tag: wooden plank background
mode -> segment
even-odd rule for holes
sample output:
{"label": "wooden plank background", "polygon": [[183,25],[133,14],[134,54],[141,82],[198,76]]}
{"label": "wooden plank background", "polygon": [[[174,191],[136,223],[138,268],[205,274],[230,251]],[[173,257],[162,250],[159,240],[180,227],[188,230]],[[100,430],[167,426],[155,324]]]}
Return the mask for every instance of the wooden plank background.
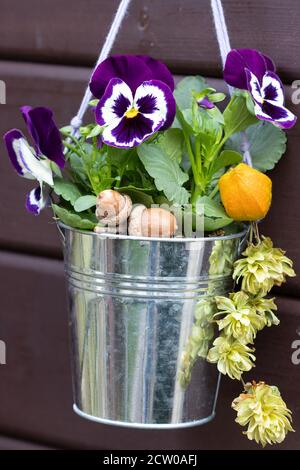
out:
{"label": "wooden plank background", "polygon": [[[4,58],[78,65],[92,65],[96,58],[118,4],[118,0],[48,0],[1,0],[0,55]],[[116,53],[149,54],[164,61],[177,73],[195,73],[200,72],[208,76],[221,76],[221,71],[218,48],[214,33],[209,0],[133,0],[126,20],[120,32],[114,49]],[[274,56],[280,72],[285,80],[299,79],[298,59],[298,47],[300,40],[299,17],[299,0],[224,0],[223,3],[231,39],[232,47],[252,47]],[[18,22],[16,15],[23,20]]]}
{"label": "wooden plank background", "polygon": [[[122,448],[174,449],[230,449],[256,449],[255,445],[242,437],[240,428],[235,424],[230,402],[241,391],[238,382],[223,379],[216,420],[206,426],[187,430],[163,432],[126,430],[97,425],[78,418],[72,411],[71,383],[68,350],[67,312],[60,240],[49,212],[35,218],[24,211],[25,193],[31,188],[31,184],[16,176],[11,167],[1,142],[0,150],[0,338],[7,342],[7,365],[0,367],[0,436],[0,446],[34,446],[33,441],[45,447],[90,448]],[[24,104],[52,106],[59,126],[67,123],[77,109],[95,60],[118,2],[114,0],[26,0],[0,0],[0,79],[7,83],[7,105],[0,105],[0,134],[14,126],[25,130],[18,108]],[[216,88],[224,89],[216,40],[214,34],[208,0],[133,0],[128,16],[118,38],[114,51],[120,53],[145,53],[164,60],[174,72],[180,74],[198,73],[210,77]],[[233,47],[257,47],[273,57],[286,84],[287,94],[291,95],[290,81],[299,78],[300,58],[298,52],[300,3],[296,0],[243,0],[223,0]],[[249,378],[264,379],[279,385],[293,412],[298,433],[290,435],[282,448],[297,449],[300,444],[299,367],[291,363],[291,344],[300,331],[300,284],[297,276],[280,289],[279,308],[282,324],[280,328],[267,329],[258,336],[258,365]],[[300,199],[299,183],[300,167],[300,124],[288,132],[289,141],[287,153],[273,173],[274,199],[270,214],[263,223],[262,230],[284,248],[295,261],[296,270],[300,273],[299,215]],[[288,105],[297,114],[299,108],[288,101]]]}

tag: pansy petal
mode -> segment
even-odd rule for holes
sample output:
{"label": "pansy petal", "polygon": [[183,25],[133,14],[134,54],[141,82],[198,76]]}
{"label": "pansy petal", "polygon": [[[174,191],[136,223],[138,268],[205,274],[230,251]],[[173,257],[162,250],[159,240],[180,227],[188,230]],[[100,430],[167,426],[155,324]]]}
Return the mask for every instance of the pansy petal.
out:
{"label": "pansy petal", "polygon": [[106,59],[97,67],[92,76],[90,83],[90,89],[94,96],[101,99],[111,79],[118,78],[124,81],[129,86],[134,94],[139,85],[144,81],[153,78],[151,70],[143,60],[137,56],[125,55],[115,55]]}
{"label": "pansy petal", "polygon": [[265,60],[266,66],[267,71],[276,72],[276,67],[273,61],[270,57],[266,55],[261,53],[261,54]]}
{"label": "pansy petal", "polygon": [[159,129],[163,130],[170,127],[175,117],[176,109],[176,103],[173,94],[168,86],[164,83],[157,80],[151,80],[143,83],[137,90],[134,98],[134,102],[140,113],[154,121],[155,131]]}
{"label": "pansy petal", "polygon": [[38,159],[29,145],[27,141],[23,138],[19,138],[12,141],[12,147],[15,153],[17,160],[22,167],[27,171],[23,176],[31,175],[39,181],[43,181],[49,185],[53,187],[53,181],[52,172],[49,163],[49,161]]}
{"label": "pansy petal", "polygon": [[282,106],[275,105],[267,101],[266,101],[261,105],[255,104],[255,113],[257,118],[263,120],[271,122],[276,125],[284,129],[288,129],[294,126],[297,119],[295,115],[286,108]]}
{"label": "pansy petal", "polygon": [[20,154],[17,154],[14,149],[13,145],[13,141],[21,139],[25,140],[25,138],[21,131],[17,129],[13,129],[4,134],[4,141],[6,145],[9,157],[13,166],[20,176],[25,176],[28,171],[23,161],[20,157]]}
{"label": "pansy petal", "polygon": [[253,98],[257,103],[262,104],[263,102],[263,98],[260,84],[257,78],[249,69],[245,69],[245,71],[247,79],[247,86],[250,93]]}
{"label": "pansy petal", "polygon": [[140,144],[156,131],[155,122],[149,118],[139,113],[135,118],[129,119],[125,117],[122,119],[120,121],[115,127],[109,126],[104,129],[102,136],[104,142],[109,145],[122,148],[130,148],[136,146]]}
{"label": "pansy petal", "polygon": [[175,85],[173,76],[165,64],[149,56],[145,55],[140,55],[136,57],[138,57],[148,66],[152,73],[152,79],[158,80],[168,85],[172,92],[173,90],[174,92]]}
{"label": "pansy petal", "polygon": [[118,78],[113,78],[115,79],[111,79],[106,89],[104,94],[97,105],[95,114],[97,123],[101,126],[111,125],[115,122],[117,124],[124,115],[126,111],[132,107],[133,103],[133,96],[131,91],[128,85],[122,80]]}
{"label": "pansy petal", "polygon": [[245,73],[245,68],[249,69],[257,78],[260,83],[267,69],[272,63],[268,57],[262,55],[259,51],[252,49],[233,49],[228,53],[225,64],[224,71],[224,78],[227,83],[232,86],[241,89],[247,89],[247,79]]}
{"label": "pansy petal", "polygon": [[262,93],[265,100],[271,101],[275,104],[282,106],[284,103],[284,95],[283,86],[281,81],[277,75],[273,72],[266,72],[263,78],[262,85]]}
{"label": "pansy petal", "polygon": [[60,168],[63,168],[65,164],[65,160],[63,152],[63,146],[60,133],[53,119],[53,114],[51,110],[45,107],[37,107],[33,108],[29,106],[22,106],[21,111],[24,119],[35,143],[36,152],[38,156],[44,155],[50,160],[54,161]]}
{"label": "pansy petal", "polygon": [[47,202],[47,198],[44,197],[40,186],[38,186],[38,187],[32,190],[27,194],[26,201],[26,206],[27,210],[35,215],[39,215],[40,211],[46,206]]}

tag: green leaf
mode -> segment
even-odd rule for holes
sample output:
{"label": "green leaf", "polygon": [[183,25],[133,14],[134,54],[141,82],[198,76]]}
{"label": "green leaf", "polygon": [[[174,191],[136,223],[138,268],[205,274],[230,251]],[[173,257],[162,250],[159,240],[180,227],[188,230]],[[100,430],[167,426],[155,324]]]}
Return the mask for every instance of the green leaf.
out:
{"label": "green leaf", "polygon": [[210,87],[205,87],[207,88],[203,88],[200,92],[197,92],[193,91],[193,95],[196,100],[198,101],[208,96],[209,96],[209,100],[211,95],[211,94],[216,91],[215,89]]}
{"label": "green leaf", "polygon": [[70,126],[65,126],[61,128],[60,129],[61,134],[65,136],[69,136],[72,130],[72,127]]}
{"label": "green leaf", "polygon": [[170,128],[159,136],[158,144],[162,149],[171,159],[176,161],[180,163],[182,158],[184,142],[183,132],[179,129],[174,128]]}
{"label": "green leaf", "polygon": [[246,99],[246,105],[248,110],[250,114],[255,115],[255,108],[254,103],[252,97],[249,92],[247,92]]}
{"label": "green leaf", "polygon": [[72,173],[73,178],[77,181],[76,182],[80,183],[89,188],[91,188],[91,186],[84,167],[83,162],[81,157],[75,153],[71,153],[68,157],[68,161],[69,161]]}
{"label": "green leaf", "polygon": [[96,107],[99,102],[99,99],[93,99],[89,101],[89,106],[94,107]]}
{"label": "green leaf", "polygon": [[176,122],[177,120],[176,128],[182,129],[185,134],[187,135],[192,134],[194,133],[192,125],[192,111],[191,109],[187,109],[182,112],[177,105],[176,110]]}
{"label": "green leaf", "polygon": [[95,125],[86,137],[87,138],[92,138],[97,136],[100,135],[103,129],[101,126],[97,125]]}
{"label": "green leaf", "polygon": [[254,124],[258,121],[254,115],[250,113],[247,107],[246,100],[245,96],[238,96],[234,95],[231,99],[223,114],[224,118],[224,126],[225,134],[226,138],[238,132],[242,132],[250,126]]}
{"label": "green leaf", "polygon": [[224,117],[219,108],[215,106],[214,108],[206,110],[207,114],[215,121],[220,124],[224,125]]}
{"label": "green leaf", "polygon": [[138,154],[146,170],[153,179],[154,177],[156,188],[157,186],[158,191],[163,191],[167,198],[171,201],[178,204],[187,204],[189,200],[190,194],[186,189],[181,186],[188,181],[189,177],[186,173],[184,173],[177,162],[173,160],[156,144],[151,144],[143,144],[137,148]]}
{"label": "green leaf", "polygon": [[221,203],[214,200],[206,196],[198,198],[196,205],[196,210],[198,214],[204,214],[204,231],[211,231],[219,229],[224,227],[228,225],[234,221],[228,217]]}
{"label": "green leaf", "polygon": [[81,212],[91,208],[92,206],[93,208],[96,204],[97,197],[94,195],[85,195],[80,197],[75,201],[74,208],[76,212]]}
{"label": "green leaf", "polygon": [[204,209],[204,213],[206,216],[222,218],[228,218],[228,217],[222,205],[218,202],[212,199],[207,196],[203,196],[197,199],[197,206],[202,205],[203,205]]}
{"label": "green leaf", "polygon": [[232,219],[224,218],[213,218],[205,216],[204,219],[204,230],[205,232],[209,232],[221,229],[232,223]]}
{"label": "green leaf", "polygon": [[[270,123],[265,122],[261,122],[245,130],[249,145],[249,149],[254,167],[263,172],[273,169],[276,164],[280,159],[286,150],[286,143],[287,139],[284,131]],[[234,135],[227,141],[225,146],[226,148],[241,151],[242,145],[242,135]]]}
{"label": "green leaf", "polygon": [[220,93],[216,92],[218,93],[213,93],[209,95],[209,98],[211,102],[215,103],[223,101],[226,97],[226,94],[219,92]]}
{"label": "green leaf", "polygon": [[231,165],[240,163],[243,159],[242,155],[236,151],[230,150],[225,150],[220,153],[220,154],[216,159],[212,168],[211,172],[212,176],[214,174],[224,167]]}
{"label": "green leaf", "polygon": [[76,200],[81,196],[81,192],[80,191],[76,185],[70,181],[62,179],[63,178],[54,178],[54,190],[57,195],[62,197],[65,200],[69,202],[74,206]]}
{"label": "green leaf", "polygon": [[198,93],[207,88],[207,84],[204,79],[200,76],[190,76],[183,78],[177,85],[174,94],[176,101],[178,107],[182,110],[187,109],[192,107],[193,96],[193,92]]}
{"label": "green leaf", "polygon": [[132,186],[127,186],[129,187],[118,188],[119,193],[127,194],[131,199],[134,204],[143,204],[147,207],[150,208],[153,203],[154,203],[153,198],[152,196],[144,192],[140,189],[138,189]]}
{"label": "green leaf", "polygon": [[114,147],[107,147],[107,154],[109,158],[111,163],[114,167],[118,168],[118,172],[119,174],[123,173],[130,161],[134,156],[136,154],[136,150],[135,148],[127,149],[122,149]]}
{"label": "green leaf", "polygon": [[52,207],[55,214],[62,222],[71,227],[86,230],[93,230],[96,225],[97,225],[97,221],[94,215],[84,214],[86,215],[79,215],[72,211],[52,203]]}
{"label": "green leaf", "polygon": [[50,167],[53,173],[60,178],[62,178],[62,173],[60,168],[54,161],[50,161]]}

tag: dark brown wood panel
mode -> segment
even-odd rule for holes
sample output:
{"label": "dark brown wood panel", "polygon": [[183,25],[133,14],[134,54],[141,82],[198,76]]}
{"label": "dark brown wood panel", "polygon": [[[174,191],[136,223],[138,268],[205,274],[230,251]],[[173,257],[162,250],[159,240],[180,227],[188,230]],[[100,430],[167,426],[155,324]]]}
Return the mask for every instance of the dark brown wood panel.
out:
{"label": "dark brown wood panel", "polygon": [[[0,252],[0,295],[1,299],[0,322],[0,337],[7,344],[7,365],[0,365],[0,434],[18,436],[25,440],[40,442],[52,447],[102,449],[217,449],[257,449],[255,445],[242,436],[240,427],[234,423],[234,413],[230,408],[231,400],[240,393],[241,389],[239,382],[223,378],[216,419],[209,424],[202,427],[173,431],[139,431],[95,424],[77,417],[72,411],[71,379],[69,361],[67,308],[65,296],[63,267],[60,261]],[[278,298],[281,326],[267,329],[260,333],[257,342],[257,367],[246,379],[264,379],[269,383],[278,385],[294,414],[294,425],[298,432],[289,436],[281,448],[297,450],[300,446],[300,420],[299,393],[300,367],[291,363],[291,343],[299,337],[299,318],[300,300],[285,298]]]}
{"label": "dark brown wood panel", "polygon": [[54,449],[47,446],[40,445],[39,443],[35,443],[14,438],[6,436],[0,436],[0,450],[54,450]]}
{"label": "dark brown wood panel", "polygon": [[[103,42],[114,13],[118,4],[118,0],[69,0],[58,0],[0,0],[0,57],[11,59],[82,65],[92,65],[95,61],[100,47]],[[149,54],[164,61],[177,73],[200,73],[210,76],[219,76],[221,72],[218,48],[214,33],[209,0],[133,0],[113,51],[114,53]],[[285,80],[299,79],[298,46],[300,39],[299,19],[300,5],[298,0],[228,0],[223,1],[231,39],[232,47],[247,47],[256,48],[273,56]]]}

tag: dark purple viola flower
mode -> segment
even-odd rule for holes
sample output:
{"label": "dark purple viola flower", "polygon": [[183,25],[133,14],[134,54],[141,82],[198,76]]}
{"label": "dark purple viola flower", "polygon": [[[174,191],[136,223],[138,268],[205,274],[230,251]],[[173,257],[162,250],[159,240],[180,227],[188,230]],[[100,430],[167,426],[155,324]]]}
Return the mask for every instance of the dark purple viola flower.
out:
{"label": "dark purple viola flower", "polygon": [[102,138],[105,144],[124,148],[138,145],[151,136],[154,132],[168,128],[174,120],[176,108],[175,101],[173,96],[174,80],[172,75],[164,64],[148,56],[119,55],[110,57],[101,63],[94,72],[90,84],[91,92],[100,100],[95,111],[97,123],[104,127]]}
{"label": "dark purple viola flower", "polygon": [[236,88],[248,90],[248,85],[245,70],[247,69],[251,71],[258,79],[261,82],[264,75],[267,71],[275,72],[275,66],[271,59],[268,56],[264,55],[258,51],[250,49],[233,49],[228,53],[224,69],[224,80],[230,85]]}
{"label": "dark purple viola flower", "polygon": [[53,114],[51,110],[45,107],[39,107],[33,108],[29,106],[23,106],[21,109],[22,114],[28,129],[34,141],[37,156],[44,156],[53,161],[61,168],[64,168],[65,160],[63,152],[63,146],[59,130],[56,125],[53,119]]}
{"label": "dark purple viola flower", "polygon": [[21,131],[14,129],[7,132],[4,136],[4,141],[6,145],[10,159],[15,169],[19,175],[29,179],[35,179],[39,181],[44,182],[51,186],[53,185],[53,181],[52,172],[50,166],[50,161],[45,159],[41,159],[37,157],[35,152],[29,145]]}
{"label": "dark purple viola flower", "polygon": [[99,125],[104,127],[102,138],[103,142],[109,145],[122,148],[127,148],[139,145],[155,132],[170,126],[175,116],[176,108],[174,97],[169,87],[163,82],[156,80],[145,81],[137,88],[133,94],[130,87],[120,78],[113,78],[109,83],[104,94],[97,105],[96,114],[96,120]]}
{"label": "dark purple viola flower", "polygon": [[44,195],[41,186],[38,186],[32,190],[27,194],[26,201],[26,206],[27,210],[35,215],[39,215],[40,211],[46,207],[48,199]]}
{"label": "dark purple viola flower", "polygon": [[197,102],[199,106],[205,109],[213,109],[215,106],[213,102],[211,102],[207,95],[199,100]]}
{"label": "dark purple viola flower", "polygon": [[151,70],[152,74],[152,79],[160,80],[161,81],[167,85],[168,85],[172,92],[173,90],[174,92],[175,85],[173,76],[165,64],[149,56],[145,55],[136,56],[145,63],[147,67]]}
{"label": "dark purple viola flower", "polygon": [[28,194],[26,204],[27,209],[37,215],[45,205],[45,199],[43,196],[43,184],[53,186],[53,177],[50,163],[53,161],[62,168],[65,163],[62,144],[57,127],[55,125],[52,116],[52,112],[46,108],[31,108],[25,105],[21,110],[30,133],[34,141],[35,148],[31,147],[20,130],[16,129],[12,129],[4,135],[4,139],[11,162],[17,172],[20,176],[38,181],[39,187],[33,190]]}
{"label": "dark purple viola flower", "polygon": [[145,81],[154,80],[158,80],[166,84],[173,92],[174,88],[174,80],[172,75],[168,69],[163,63],[148,56],[116,55],[108,58],[98,65],[92,76],[90,83],[90,90],[96,98],[102,98],[107,86],[112,78],[118,78],[122,80],[128,85],[134,95],[137,88]]}
{"label": "dark purple viola flower", "polygon": [[297,118],[291,111],[284,107],[284,95],[283,86],[278,76],[273,72],[266,72],[261,83],[253,73],[248,70],[246,70],[249,91],[254,101],[254,110],[255,114],[258,119],[268,121],[281,128],[288,129],[292,127],[295,123]]}
{"label": "dark purple viola flower", "polygon": [[258,119],[268,121],[279,127],[286,129],[291,128],[296,122],[297,117],[284,106],[284,95],[282,83],[276,74],[274,64],[270,58],[262,54],[258,51],[250,49],[237,49],[230,51],[227,57],[224,70],[224,79],[230,85],[240,89],[248,90],[254,102],[254,110],[255,114]]}

